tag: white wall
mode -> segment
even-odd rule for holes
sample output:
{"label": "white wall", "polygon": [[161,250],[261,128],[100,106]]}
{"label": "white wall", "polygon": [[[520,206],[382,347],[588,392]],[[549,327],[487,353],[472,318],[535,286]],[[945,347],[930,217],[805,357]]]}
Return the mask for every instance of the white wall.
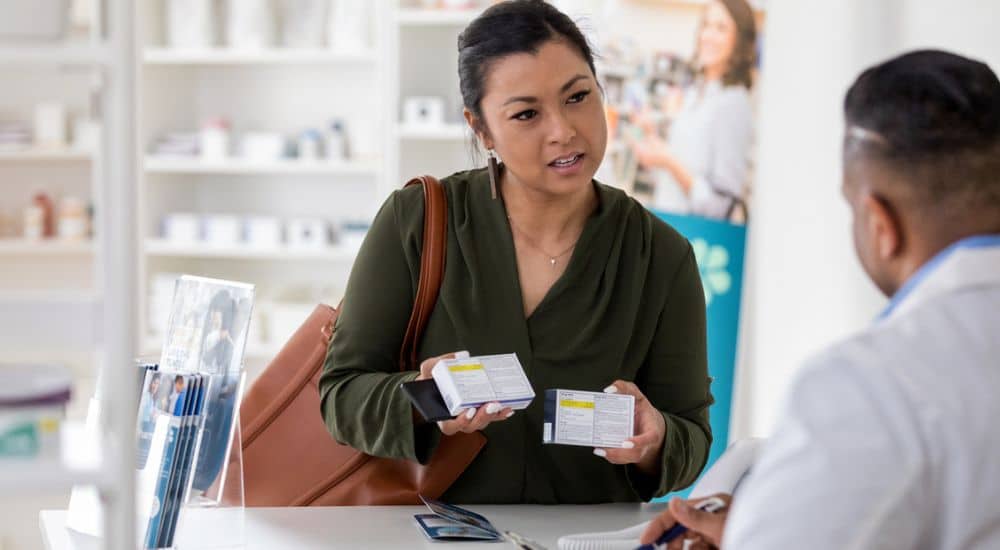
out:
{"label": "white wall", "polygon": [[788,382],[806,357],[838,339],[867,326],[885,302],[864,275],[855,259],[849,231],[849,211],[839,195],[843,96],[853,79],[868,65],[913,48],[932,46],[974,56],[1000,69],[1000,36],[993,27],[1000,9],[995,1],[971,0],[928,1],[924,0],[830,1],[773,0],[768,5],[759,126],[759,170],[749,243],[740,370],[732,429],[734,438],[770,433]]}

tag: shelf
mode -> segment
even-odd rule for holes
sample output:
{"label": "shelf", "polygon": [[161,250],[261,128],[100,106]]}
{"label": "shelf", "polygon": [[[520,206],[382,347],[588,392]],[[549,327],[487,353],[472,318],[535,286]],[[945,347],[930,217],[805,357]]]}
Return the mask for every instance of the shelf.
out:
{"label": "shelf", "polygon": [[82,289],[77,290],[65,289],[61,290],[25,289],[21,290],[5,289],[0,289],[0,303],[6,304],[15,303],[25,303],[33,305],[42,304],[92,304],[98,302],[101,298],[97,291]]}
{"label": "shelf", "polygon": [[33,66],[42,65],[97,65],[107,63],[110,57],[107,49],[99,46],[64,44],[54,44],[52,45],[32,45],[20,46],[6,45],[0,48],[0,65],[29,65]]}
{"label": "shelf", "polygon": [[193,158],[161,157],[147,156],[144,164],[146,173],[175,174],[300,174],[323,175],[373,175],[378,173],[380,167],[375,163],[360,161],[308,161],[286,160],[263,162],[248,161],[237,158],[216,161]]}
{"label": "shelf", "polygon": [[27,459],[0,459],[0,494],[23,493],[37,494],[47,492],[67,492],[75,485],[87,485],[104,486],[106,477],[101,470],[101,447],[98,441],[94,441],[82,423],[64,421],[61,430],[61,457],[35,460]]}
{"label": "shelf", "polygon": [[[251,359],[270,359],[277,355],[281,348],[281,345],[263,344],[252,344],[248,343],[244,351],[244,357]],[[147,336],[142,343],[142,347],[141,354],[148,356],[158,356],[162,351],[163,343],[162,338],[153,336]]]}
{"label": "shelf", "polygon": [[[661,8],[692,10],[703,10],[710,2],[710,0],[627,0],[628,3],[633,4],[644,5]],[[750,0],[750,4],[755,13],[761,14],[765,11],[763,5],[765,0]]]}
{"label": "shelf", "polygon": [[30,162],[34,163],[51,162],[86,162],[92,160],[93,154],[87,151],[77,150],[68,149],[29,149],[22,151],[10,151],[0,152],[0,162]]}
{"label": "shelf", "polygon": [[457,10],[435,9],[401,9],[398,14],[398,24],[406,26],[463,26],[468,24],[480,14],[481,10]]}
{"label": "shelf", "polygon": [[464,141],[467,137],[467,126],[459,124],[450,124],[439,127],[430,127],[408,126],[404,124],[398,128],[398,135],[400,139],[409,140],[448,141]]}
{"label": "shelf", "polygon": [[341,247],[331,246],[321,250],[299,249],[284,247],[271,249],[255,249],[248,246],[216,247],[208,244],[188,245],[171,243],[162,239],[146,239],[145,250],[147,255],[165,257],[223,259],[279,261],[298,260],[315,260],[341,262],[352,262],[357,254],[357,250]]}
{"label": "shelf", "polygon": [[186,50],[163,48],[154,48],[145,50],[143,57],[144,63],[150,65],[242,65],[269,64],[331,64],[342,63],[374,65],[378,58],[374,51],[351,53],[345,53],[322,49],[290,49],[239,50],[223,49]]}
{"label": "shelf", "polygon": [[63,241],[56,239],[37,240],[17,239],[0,239],[0,255],[40,256],[83,255],[93,254],[95,248],[93,243],[89,241]]}

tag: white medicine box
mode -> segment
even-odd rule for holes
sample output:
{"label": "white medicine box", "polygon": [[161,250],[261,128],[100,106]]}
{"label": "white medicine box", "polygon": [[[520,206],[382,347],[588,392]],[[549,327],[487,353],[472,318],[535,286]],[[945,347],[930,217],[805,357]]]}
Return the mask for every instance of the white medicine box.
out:
{"label": "white medicine box", "polygon": [[544,409],[543,443],[612,448],[621,448],[623,443],[634,435],[634,396],[628,395],[560,389],[546,390]]}
{"label": "white medicine box", "polygon": [[517,410],[526,408],[534,398],[535,394],[525,374],[522,366],[515,354],[502,354],[486,356],[445,359],[440,361],[432,368],[432,376],[450,413],[456,415],[466,409],[480,406],[492,402],[499,402],[502,406]]}

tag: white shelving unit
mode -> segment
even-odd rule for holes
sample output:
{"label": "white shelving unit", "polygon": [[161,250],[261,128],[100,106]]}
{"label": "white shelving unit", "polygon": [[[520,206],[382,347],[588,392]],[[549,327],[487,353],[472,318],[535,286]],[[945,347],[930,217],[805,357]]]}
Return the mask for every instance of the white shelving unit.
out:
{"label": "white shelving unit", "polygon": [[[98,368],[106,374],[100,377],[105,413],[96,432],[84,429],[80,421],[65,421],[60,432],[62,442],[60,456],[44,459],[0,462],[0,491],[8,511],[11,499],[49,493],[66,496],[74,485],[96,486],[104,506],[106,548],[121,550],[134,547],[133,474],[136,375],[129,366],[135,349],[133,336],[135,267],[134,224],[132,220],[135,158],[131,151],[135,52],[132,47],[133,0],[105,0],[94,2],[88,32],[72,29],[68,41],[55,43],[35,42],[0,43],[0,71],[8,83],[0,95],[0,108],[5,120],[20,120],[30,125],[37,102],[63,103],[69,116],[88,115],[100,122],[94,152],[65,148],[0,152],[0,215],[8,219],[0,239],[0,323],[0,344],[6,360],[52,361],[66,364],[84,378],[76,389],[92,387]],[[12,224],[38,191],[45,191],[57,204],[62,197],[73,196],[91,203],[94,213],[92,240],[77,243],[57,240],[32,241],[21,239],[20,223]],[[114,288],[115,292],[104,296],[103,288]],[[22,336],[34,337],[34,341],[21,341]]]}
{"label": "white shelving unit", "polygon": [[376,176],[382,167],[376,161],[330,161],[324,160],[312,161],[284,160],[265,162],[258,162],[243,160],[236,158],[218,161],[180,158],[162,158],[147,156],[144,165],[146,174],[232,174],[237,175],[260,174],[282,174],[291,175],[300,174],[323,175],[361,175]]}
{"label": "white shelving unit", "polygon": [[466,125],[459,124],[449,124],[438,127],[429,127],[409,126],[405,124],[400,124],[398,131],[398,137],[402,140],[406,140],[415,141],[419,140],[432,141],[460,141],[466,139],[468,130]]}
{"label": "white shelving unit", "polygon": [[41,44],[26,48],[19,45],[8,45],[0,46],[0,65],[32,66],[45,65],[53,66],[62,65],[98,65],[110,63],[111,57],[109,50],[104,46],[85,43],[76,44],[69,43],[65,44]]}
{"label": "white shelving unit", "polygon": [[[343,224],[369,223],[390,189],[385,136],[391,131],[391,115],[385,110],[387,82],[395,77],[387,72],[387,17],[396,8],[391,0],[366,0],[371,17],[370,44],[359,51],[339,52],[323,46],[305,49],[282,47],[280,34],[274,46],[252,50],[228,48],[220,35],[211,49],[176,49],[168,47],[164,0],[138,3],[137,25],[140,47],[139,138],[142,173],[138,183],[141,241],[140,344],[158,351],[163,337],[159,332],[165,280],[176,274],[187,273],[255,283],[257,304],[269,301],[335,303],[340,300],[356,251],[339,245],[336,235]],[[184,212],[206,217],[214,214],[275,218],[287,226],[293,220],[324,220],[331,227],[334,239],[327,248],[261,248],[250,246],[214,246],[206,242],[190,243],[171,242],[163,238],[162,221],[168,214]],[[293,142],[298,134],[312,127],[321,131],[334,119],[344,120],[351,140],[349,161],[287,159],[258,161],[243,159],[241,137],[249,132],[276,132]],[[151,145],[169,132],[197,132],[207,119],[223,117],[231,122],[231,156],[220,160],[154,155]],[[251,369],[269,361],[284,342],[265,341],[249,344],[247,358]],[[255,308],[255,321],[267,323],[268,308]]]}
{"label": "white shelving unit", "polygon": [[71,163],[80,162],[87,162],[91,161],[93,156],[90,152],[65,148],[67,149],[30,149],[22,151],[11,152],[5,151],[0,152],[0,163],[34,163],[57,162],[67,162]]}
{"label": "white shelving unit", "polygon": [[[388,108],[394,114],[392,130],[387,148],[391,152],[390,167],[391,181],[404,181],[416,175],[431,174],[443,177],[455,172],[474,167],[476,162],[471,155],[470,133],[462,115],[462,105],[457,74],[457,53],[455,47],[458,35],[490,2],[480,0],[472,10],[419,9],[404,0],[391,0],[397,8],[389,22],[391,41],[386,64],[394,69]],[[427,96],[443,98],[445,105],[445,118],[443,125],[435,127],[411,126],[402,119],[403,105],[407,97]]]}
{"label": "white shelving unit", "polygon": [[96,248],[92,242],[86,241],[62,241],[55,239],[38,240],[18,239],[0,239],[0,256],[40,256],[89,255],[93,254]]}
{"label": "white shelving unit", "polygon": [[176,244],[160,239],[147,239],[145,249],[146,255],[158,257],[194,258],[273,261],[277,262],[289,260],[313,260],[343,262],[352,262],[357,252],[352,249],[336,246],[331,246],[318,249],[299,249],[287,247],[273,248],[253,248],[249,246],[230,246],[226,247],[197,244]]}
{"label": "white shelving unit", "polygon": [[222,48],[195,50],[175,50],[168,48],[151,47],[146,49],[143,56],[143,62],[147,65],[255,65],[278,64],[373,64],[378,62],[378,56],[376,51],[350,53],[341,53],[323,49],[271,49],[256,51],[233,50]]}
{"label": "white shelving unit", "polygon": [[461,10],[406,8],[399,8],[397,19],[400,26],[447,27],[463,27],[473,20],[482,11],[474,9]]}

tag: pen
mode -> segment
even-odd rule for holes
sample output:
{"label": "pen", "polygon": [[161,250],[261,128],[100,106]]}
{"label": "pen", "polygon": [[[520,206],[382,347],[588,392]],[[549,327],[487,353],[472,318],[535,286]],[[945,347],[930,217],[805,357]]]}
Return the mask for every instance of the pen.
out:
{"label": "pen", "polygon": [[[678,522],[659,536],[654,544],[647,544],[639,546],[636,550],[655,550],[656,547],[667,544],[679,537],[688,531],[687,527]],[[713,513],[717,512],[725,507],[725,503],[717,497],[711,497],[702,501],[695,505],[696,509]]]}
{"label": "pen", "polygon": [[523,550],[546,550],[545,547],[513,531],[505,531],[503,533],[508,540],[513,543],[519,548]]}

